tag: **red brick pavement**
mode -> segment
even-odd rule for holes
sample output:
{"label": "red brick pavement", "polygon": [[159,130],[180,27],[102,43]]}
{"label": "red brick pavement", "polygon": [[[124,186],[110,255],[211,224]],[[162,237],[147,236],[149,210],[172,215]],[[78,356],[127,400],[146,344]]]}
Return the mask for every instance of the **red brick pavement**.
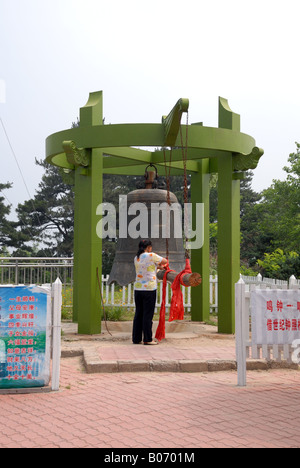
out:
{"label": "red brick pavement", "polygon": [[244,388],[236,387],[236,372],[200,373],[144,373],[84,374],[81,357],[61,359],[61,390],[54,393],[15,395],[0,395],[1,408],[0,421],[0,448],[20,447],[33,448],[61,447],[80,448],[144,448],[267,447],[300,447],[300,387],[299,370],[276,370],[248,372],[248,385]]}

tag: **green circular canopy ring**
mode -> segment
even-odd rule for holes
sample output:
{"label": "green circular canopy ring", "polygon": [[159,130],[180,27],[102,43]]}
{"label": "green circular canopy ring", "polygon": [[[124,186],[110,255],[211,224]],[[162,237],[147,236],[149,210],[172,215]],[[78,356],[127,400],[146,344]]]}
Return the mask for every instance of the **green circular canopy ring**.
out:
{"label": "green circular canopy ring", "polygon": [[[147,163],[164,164],[164,155],[162,150],[147,151],[140,148],[145,147],[159,148],[164,147],[173,147],[173,170],[183,171],[182,158],[182,142],[179,134],[181,115],[188,111],[189,103],[188,99],[180,99],[167,117],[162,117],[162,124],[127,124],[103,125],[102,118],[102,92],[91,94],[87,105],[80,110],[80,126],[56,133],[48,137],[46,141],[46,156],[47,162],[65,169],[72,170],[78,165],[88,166],[88,162],[81,164],[79,154],[84,157],[85,151],[99,149],[105,155],[103,169],[104,173],[124,173],[123,167],[134,167]],[[187,156],[187,171],[192,172],[197,172],[197,161],[206,158],[212,159],[230,153],[233,157],[233,171],[244,171],[248,169],[254,169],[264,151],[256,147],[254,138],[246,134],[240,132],[240,116],[231,111],[225,99],[219,97],[219,128],[205,127],[200,124],[182,125],[182,133],[184,137],[188,131]],[[68,153],[77,153],[78,158],[77,163]],[[212,164],[212,172],[217,172]]]}

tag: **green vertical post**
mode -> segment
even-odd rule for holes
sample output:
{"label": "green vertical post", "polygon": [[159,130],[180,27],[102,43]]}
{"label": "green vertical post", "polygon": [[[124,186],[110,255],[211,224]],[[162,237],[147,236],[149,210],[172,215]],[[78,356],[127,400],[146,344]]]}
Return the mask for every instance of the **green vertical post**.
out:
{"label": "green vertical post", "polygon": [[76,182],[76,171],[75,169],[74,186],[74,236],[73,259],[73,308],[72,321],[78,324],[78,312],[79,306],[78,302],[79,296],[78,288],[79,280],[78,276],[80,267],[79,266],[78,256],[79,248],[79,201],[80,197],[78,184]]}
{"label": "green vertical post", "polygon": [[238,282],[240,273],[240,180],[233,180],[232,165],[232,157],[229,155],[220,157],[218,164],[219,168],[218,191],[218,332],[230,334],[235,332],[235,283]]}
{"label": "green vertical post", "polygon": [[[230,334],[235,332],[235,283],[238,282],[240,273],[240,180],[234,180],[232,154],[228,153],[223,155],[218,158],[218,331],[222,333]],[[240,132],[240,116],[232,112],[226,99],[219,98],[219,128],[227,129],[236,132]]]}
{"label": "green vertical post", "polygon": [[191,187],[191,191],[193,211],[193,219],[196,220],[194,215],[195,211],[196,203],[202,203],[204,206],[204,240],[202,248],[198,249],[192,249],[191,254],[191,262],[193,271],[201,274],[202,278],[202,283],[197,287],[191,289],[192,305],[192,321],[208,321],[210,316],[209,278],[210,274],[210,261],[209,230],[209,194],[210,190],[209,185],[210,178],[209,163],[209,159],[204,159],[199,162],[199,173],[192,173]]}
{"label": "green vertical post", "polygon": [[[75,212],[74,239],[74,311],[73,320],[78,322],[78,334],[97,334],[101,332],[101,302],[97,279],[97,268],[101,279],[102,271],[102,239],[97,236],[96,229],[97,221],[96,212],[98,205],[102,203],[103,157],[102,150],[92,149],[90,153],[90,164],[86,167],[77,166],[75,170]],[[102,125],[102,93],[92,93],[87,104],[80,112],[80,127],[86,127],[87,134],[93,125]]]}

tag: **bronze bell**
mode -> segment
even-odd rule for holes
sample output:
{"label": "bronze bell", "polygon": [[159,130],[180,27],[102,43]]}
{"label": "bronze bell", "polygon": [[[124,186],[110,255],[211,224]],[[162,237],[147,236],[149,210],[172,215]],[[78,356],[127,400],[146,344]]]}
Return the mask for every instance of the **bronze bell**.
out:
{"label": "bronze bell", "polygon": [[[151,165],[156,171],[146,169],[143,187],[131,192],[127,195],[128,221],[128,236],[123,238],[119,237],[117,245],[115,258],[109,278],[108,284],[115,282],[122,286],[127,285],[135,281],[136,275],[134,264],[134,259],[137,253],[140,240],[149,238],[152,241],[153,251],[159,255],[164,257],[168,256],[170,268],[178,272],[182,271],[185,267],[185,253],[182,235],[182,224],[179,216],[176,216],[172,208],[169,212],[169,217],[163,214],[167,212],[156,210],[156,204],[166,207],[166,203],[179,205],[177,198],[174,194],[164,189],[165,185],[163,185],[159,182],[156,167]],[[134,239],[130,234],[130,226],[136,216],[130,214],[130,208],[135,203],[140,203],[145,209],[145,226],[138,226],[143,231],[143,235],[134,236]],[[148,228],[146,233],[145,227]]]}

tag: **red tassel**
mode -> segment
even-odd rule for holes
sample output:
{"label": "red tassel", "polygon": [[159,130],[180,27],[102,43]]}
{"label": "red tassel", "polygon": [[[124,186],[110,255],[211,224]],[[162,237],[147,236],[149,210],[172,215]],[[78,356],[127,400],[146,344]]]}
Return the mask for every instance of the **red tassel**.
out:
{"label": "red tassel", "polygon": [[[182,272],[177,275],[172,285],[172,298],[171,302],[169,322],[176,320],[183,320],[184,316],[184,312],[183,297],[180,285],[183,285],[182,279],[183,275],[192,273],[189,259],[186,259],[186,264],[185,268]],[[167,276],[168,272],[173,271],[169,269],[169,265],[167,265],[165,274],[163,280],[163,291],[162,302],[160,312],[160,318],[155,338],[159,341],[165,338],[165,312],[166,292]]]}
{"label": "red tassel", "polygon": [[183,297],[181,289],[183,275],[187,274],[192,273],[190,265],[190,260],[186,258],[186,264],[185,268],[182,272],[177,275],[172,285],[172,291],[173,291],[170,310],[169,322],[176,320],[183,320],[184,316],[184,312]]}
{"label": "red tassel", "polygon": [[166,271],[163,280],[163,290],[162,301],[160,311],[160,318],[155,337],[158,341],[160,341],[165,338],[165,312],[166,294],[167,278],[167,274],[171,271],[168,263],[165,268]]}

